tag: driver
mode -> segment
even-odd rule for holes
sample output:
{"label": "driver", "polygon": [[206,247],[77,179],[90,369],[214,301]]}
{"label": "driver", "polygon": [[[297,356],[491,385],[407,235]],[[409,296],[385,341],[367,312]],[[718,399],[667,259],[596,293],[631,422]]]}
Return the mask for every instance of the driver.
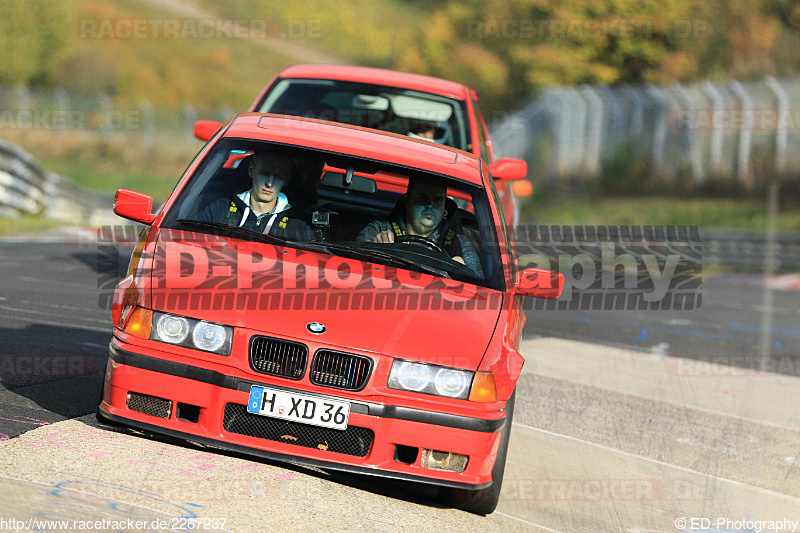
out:
{"label": "driver", "polygon": [[[457,207],[446,195],[446,187],[420,178],[411,179],[407,192],[398,203],[390,216],[391,220],[387,221],[376,220],[367,225],[358,235],[357,240],[364,242],[394,243],[396,237],[409,235],[422,237],[439,244],[453,260],[465,265],[481,279],[484,275],[478,254],[472,242],[462,233],[457,231]],[[449,209],[445,207],[449,203]]]}

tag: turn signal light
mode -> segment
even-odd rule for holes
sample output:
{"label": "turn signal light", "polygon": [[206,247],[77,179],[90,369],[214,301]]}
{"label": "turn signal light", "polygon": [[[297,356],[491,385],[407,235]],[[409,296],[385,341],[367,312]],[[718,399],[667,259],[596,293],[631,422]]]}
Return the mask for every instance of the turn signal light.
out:
{"label": "turn signal light", "polygon": [[140,307],[136,307],[130,315],[126,323],[123,331],[134,336],[146,339],[150,338],[153,315],[153,311]]}
{"label": "turn signal light", "polygon": [[470,401],[489,403],[497,401],[497,394],[495,380],[493,374],[490,372],[476,372],[474,376],[469,398]]}

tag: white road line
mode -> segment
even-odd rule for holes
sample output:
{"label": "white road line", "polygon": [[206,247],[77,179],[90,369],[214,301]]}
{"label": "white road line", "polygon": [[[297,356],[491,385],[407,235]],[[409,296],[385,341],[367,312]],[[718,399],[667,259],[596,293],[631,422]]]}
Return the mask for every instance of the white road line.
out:
{"label": "white road line", "polygon": [[785,499],[800,503],[800,499],[784,494],[767,489],[714,475],[701,472],[647,457],[613,448],[600,444],[569,436],[556,433],[512,421],[512,425],[528,430],[566,439],[575,442],[588,445],[618,454],[686,472],[752,489]]}
{"label": "white road line", "polygon": [[[42,319],[37,319],[34,325],[43,324],[57,326],[67,328],[71,328],[89,330],[104,332],[110,334],[112,333],[112,325],[110,321],[108,323],[108,327],[102,328],[83,324],[79,325]],[[19,321],[20,322],[29,322],[29,319],[18,317],[20,316],[6,315],[0,315],[0,318]]]}
{"label": "white road line", "polygon": [[108,312],[104,311],[97,311],[93,309],[88,309],[84,307],[71,306],[67,305],[59,304],[54,304],[35,301],[27,300],[20,300],[21,303],[50,307],[58,309],[73,310],[84,312],[86,313],[95,312],[101,313],[105,316]]}
{"label": "white road line", "polygon": [[493,513],[502,516],[524,523],[538,528],[542,530],[554,533],[562,533],[558,531],[538,524],[534,523],[528,521],[499,511],[496,511]]}
{"label": "white road line", "polygon": [[16,280],[17,279],[39,283],[46,283],[55,284],[61,286],[68,286],[77,287],[85,290],[88,289],[94,289],[93,284],[83,283],[76,283],[68,282],[57,280],[41,278],[37,278],[26,276],[17,276]]}
{"label": "white road line", "polygon": [[[45,313],[37,311],[11,307],[5,306],[0,305],[0,310],[3,310],[15,312],[51,317],[56,316],[51,313]],[[102,324],[110,324],[110,320],[105,320],[99,319],[80,316],[73,316],[80,320]]]}
{"label": "white road line", "polygon": [[83,346],[95,347],[103,349],[108,349],[108,344],[107,344],[87,343],[85,342],[80,344]]}

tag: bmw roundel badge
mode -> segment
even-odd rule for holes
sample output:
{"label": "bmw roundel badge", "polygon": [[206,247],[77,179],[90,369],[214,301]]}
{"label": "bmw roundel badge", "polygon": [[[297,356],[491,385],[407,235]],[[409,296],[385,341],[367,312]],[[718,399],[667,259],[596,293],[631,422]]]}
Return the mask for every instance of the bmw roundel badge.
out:
{"label": "bmw roundel badge", "polygon": [[327,328],[322,324],[318,322],[314,322],[307,324],[307,330],[312,333],[317,335],[325,333]]}

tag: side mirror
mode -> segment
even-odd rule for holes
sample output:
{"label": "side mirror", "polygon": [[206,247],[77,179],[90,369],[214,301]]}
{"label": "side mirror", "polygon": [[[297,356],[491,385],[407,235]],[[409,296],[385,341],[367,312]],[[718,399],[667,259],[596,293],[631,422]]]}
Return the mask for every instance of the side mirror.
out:
{"label": "side mirror", "polygon": [[559,298],[562,292],[564,284],[564,276],[559,272],[544,269],[534,268],[528,268],[521,271],[520,281],[514,287],[514,293],[520,295],[546,299],[555,299]]}
{"label": "side mirror", "polygon": [[511,181],[523,179],[527,177],[527,168],[528,166],[526,161],[520,159],[502,158],[504,159],[499,159],[493,164],[488,167],[491,175],[494,179]]}
{"label": "side mirror", "polygon": [[203,141],[207,141],[212,138],[223,125],[222,123],[208,120],[199,120],[195,122],[194,129],[194,136]]}
{"label": "side mirror", "polygon": [[155,215],[151,213],[153,201],[151,196],[141,193],[125,189],[119,189],[115,196],[113,209],[116,215],[150,226],[155,219]]}

